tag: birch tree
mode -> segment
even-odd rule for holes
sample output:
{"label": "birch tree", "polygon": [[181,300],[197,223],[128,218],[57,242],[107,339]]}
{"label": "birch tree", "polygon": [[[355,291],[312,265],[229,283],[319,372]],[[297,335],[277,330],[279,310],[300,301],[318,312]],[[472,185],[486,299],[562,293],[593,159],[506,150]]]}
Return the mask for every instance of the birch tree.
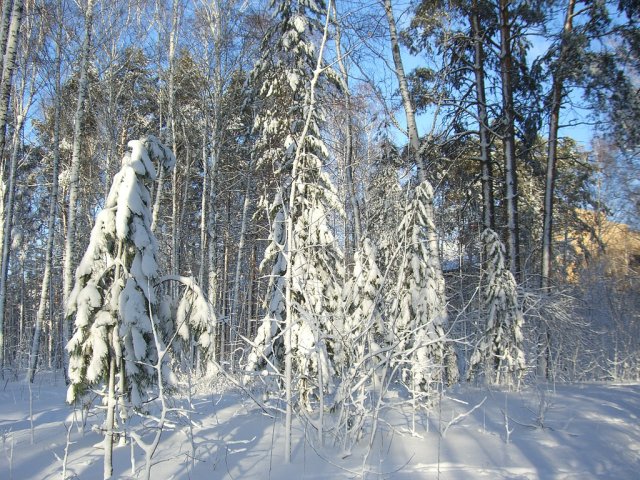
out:
{"label": "birch tree", "polygon": [[[9,8],[10,1],[3,2],[2,34],[1,43],[3,57],[1,62],[2,68],[0,83],[0,166],[0,170],[4,176],[5,169],[4,154],[6,139],[6,129],[10,98],[12,78],[16,60],[16,53],[18,48],[19,32],[22,21],[23,5],[23,0],[14,0],[11,8],[10,21],[7,29],[7,12]],[[6,290],[5,285],[8,259],[8,255],[4,256],[4,250],[9,248],[7,237],[10,233],[12,190],[13,184],[10,178],[9,185],[9,209],[5,211],[2,220],[5,224],[3,233],[4,239],[2,269],[2,291]],[[6,293],[2,292],[0,296],[2,301],[0,316],[0,378],[4,378],[4,334],[5,330],[4,311],[4,297]],[[9,166],[10,177],[15,175],[15,168]],[[4,195],[4,190],[0,193]]]}
{"label": "birch tree", "polygon": [[[75,248],[78,192],[80,180],[79,176],[82,148],[82,138],[85,104],[88,91],[88,72],[90,60],[94,2],[96,0],[88,0],[84,14],[84,37],[80,54],[80,73],[78,87],[76,108],[74,119],[73,141],[69,183],[69,191],[67,205],[67,210],[63,273],[63,304],[68,305],[71,292],[73,280],[74,246]],[[64,320],[63,325],[63,338],[65,343],[70,339],[70,324]],[[65,369],[68,362],[65,352]]]}
{"label": "birch tree", "polygon": [[394,71],[399,87],[407,126],[407,134],[409,142],[410,155],[415,163],[417,171],[418,180],[421,184],[426,178],[424,170],[424,165],[420,156],[420,141],[415,114],[414,105],[411,96],[400,49],[400,39],[392,6],[391,0],[384,0],[383,4],[389,28],[389,36],[393,61]]}
{"label": "birch tree", "polygon": [[[16,53],[18,49],[19,33],[22,19],[24,4],[23,0],[12,0],[14,1],[4,0],[3,5],[2,32],[0,31],[2,35],[0,47],[3,49],[0,52],[3,55],[1,64],[2,66],[2,76],[0,82],[0,155],[4,153],[6,138],[6,130],[13,73],[16,63]],[[11,5],[10,21],[6,30],[6,11],[9,7]],[[0,161],[3,165],[4,163],[0,157]],[[0,332],[3,330],[0,324]]]}

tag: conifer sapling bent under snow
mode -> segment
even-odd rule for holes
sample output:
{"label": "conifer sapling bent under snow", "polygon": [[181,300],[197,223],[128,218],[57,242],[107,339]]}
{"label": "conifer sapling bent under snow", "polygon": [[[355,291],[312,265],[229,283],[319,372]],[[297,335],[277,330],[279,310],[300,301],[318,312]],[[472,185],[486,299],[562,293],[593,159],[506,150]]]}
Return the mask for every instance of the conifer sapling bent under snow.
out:
{"label": "conifer sapling bent under snow", "polygon": [[487,321],[484,333],[471,358],[467,378],[469,379],[481,370],[485,375],[488,382],[499,384],[517,384],[525,369],[525,358],[523,348],[523,315],[518,301],[517,286],[514,276],[505,265],[505,248],[497,233],[490,229],[485,229],[482,234],[482,241],[486,257],[486,271],[483,296],[487,317]]}
{"label": "conifer sapling bent under snow", "polygon": [[[153,136],[129,142],[129,150],[123,157],[121,170],[116,174],[103,210],[98,214],[91,235],[89,245],[76,271],[75,282],[66,311],[67,317],[74,320],[74,333],[66,347],[70,355],[69,372],[70,384],[66,401],[72,403],[88,389],[109,380],[110,375],[118,375],[119,395],[124,396],[136,407],[142,402],[146,385],[153,381],[152,365],[157,355],[153,346],[151,324],[157,300],[153,289],[157,276],[157,241],[150,228],[151,214],[151,199],[147,183],[156,179],[155,161],[164,169],[171,169],[176,161],[174,155]],[[116,372],[110,372],[111,359],[115,359]]]}
{"label": "conifer sapling bent under snow", "polygon": [[392,323],[389,341],[397,344],[403,377],[409,389],[416,394],[429,391],[434,384],[445,382],[449,384],[457,382],[459,376],[455,351],[447,335],[448,318],[446,304],[444,280],[436,245],[430,245],[428,231],[436,228],[427,213],[427,208],[433,200],[432,186],[426,181],[414,187],[413,198],[408,205],[398,230],[404,249],[392,309]]}

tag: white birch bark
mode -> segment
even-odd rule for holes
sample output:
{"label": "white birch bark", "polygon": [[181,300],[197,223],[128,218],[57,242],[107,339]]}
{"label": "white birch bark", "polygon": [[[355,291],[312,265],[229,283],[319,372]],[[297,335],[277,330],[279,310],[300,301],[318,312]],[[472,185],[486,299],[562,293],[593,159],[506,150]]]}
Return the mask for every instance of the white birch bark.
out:
{"label": "white birch bark", "polygon": [[[218,194],[218,187],[217,178],[219,161],[221,153],[222,135],[221,105],[223,92],[222,49],[223,37],[222,6],[219,1],[213,1],[209,3],[203,2],[208,26],[213,44],[213,60],[214,64],[210,81],[212,85],[211,100],[213,109],[210,130],[210,146],[208,172],[209,182],[207,217],[206,225],[207,233],[206,251],[208,272],[207,277],[207,296],[214,309],[218,307],[218,252],[217,215],[216,206]],[[220,355],[222,355],[224,340],[224,325],[220,325],[219,348]]]}
{"label": "white birch bark", "polygon": [[[169,91],[168,118],[171,130],[171,139],[172,149],[177,158],[176,116],[175,105],[175,53],[178,36],[179,16],[179,0],[173,0],[172,5],[172,23],[169,41]],[[178,171],[177,164],[172,173],[172,206],[171,229],[172,238],[171,259],[171,264],[170,273],[178,275],[178,251],[179,247],[178,234],[179,213],[178,210],[178,184],[177,179]],[[173,288],[171,293],[176,293]]]}
{"label": "white birch bark", "polygon": [[[13,215],[15,196],[15,186],[22,131],[34,98],[35,86],[35,64],[32,64],[30,70],[24,69],[22,81],[15,94],[15,119],[12,140],[12,148],[10,162],[6,204],[2,207],[3,214],[2,218],[3,224],[0,250],[1,254],[0,281],[0,371],[4,366],[4,319],[10,258]],[[27,41],[23,47],[22,55],[26,58],[30,57],[31,42]],[[10,31],[9,41],[12,41],[12,34]]]}
{"label": "white birch bark", "polygon": [[241,223],[240,234],[238,242],[238,249],[236,261],[236,266],[233,287],[231,311],[231,325],[230,340],[233,345],[236,340],[240,326],[239,315],[240,297],[240,283],[244,250],[248,222],[248,213],[249,209],[252,183],[253,165],[253,161],[250,166],[246,180],[245,195],[243,203]]}
{"label": "white birch bark", "polygon": [[[19,31],[22,21],[22,16],[24,3],[23,0],[14,0],[11,12],[11,19],[7,35],[6,46],[0,53],[4,55],[2,65],[2,78],[0,84],[0,157],[5,149],[7,117],[9,108],[9,101],[11,90],[11,83],[13,72],[15,68],[15,61],[18,44]],[[4,14],[4,5],[3,7],[3,16]]]}
{"label": "white birch bark", "polygon": [[0,378],[4,378],[3,374],[4,366],[4,319],[7,286],[8,268],[10,253],[11,236],[13,217],[15,190],[15,177],[16,173],[19,144],[19,138],[24,120],[24,116],[19,113],[13,137],[13,149],[10,161],[8,177],[7,194],[7,199],[2,220],[4,224],[3,229],[2,246],[0,250],[1,254],[0,283]]}
{"label": "white birch bark", "polygon": [[[113,471],[112,461],[113,453],[113,439],[115,418],[116,396],[115,378],[116,368],[116,359],[114,353],[110,351],[109,360],[109,379],[108,383],[107,410],[105,426],[105,434],[103,443],[104,453],[103,476],[104,480],[111,478]],[[115,330],[111,333],[115,336]]]}
{"label": "white birch bark", "polygon": [[400,92],[407,125],[407,132],[409,140],[410,154],[414,156],[418,175],[418,182],[421,183],[426,179],[424,168],[420,155],[420,141],[415,117],[415,113],[411,99],[400,50],[399,37],[393,12],[391,0],[384,0],[384,7],[389,26],[390,42],[396,77],[398,82]]}
{"label": "white birch bark", "polygon": [[[3,0],[2,3],[2,8],[0,20],[0,52],[6,52],[7,37],[10,23],[12,6],[12,1]],[[4,55],[0,60],[0,72],[4,67]]]}
{"label": "white birch bark", "polygon": [[[79,170],[81,158],[81,140],[84,123],[84,106],[88,91],[88,72],[92,33],[94,0],[88,0],[85,15],[85,34],[81,51],[80,77],[78,87],[76,110],[74,118],[74,125],[73,144],[69,184],[69,195],[67,207],[67,223],[64,254],[63,277],[63,300],[66,307],[73,284],[73,258],[75,243],[77,207],[79,184]],[[70,323],[63,319],[63,341],[65,346],[70,337]],[[64,348],[64,370],[67,375],[68,352]]]}

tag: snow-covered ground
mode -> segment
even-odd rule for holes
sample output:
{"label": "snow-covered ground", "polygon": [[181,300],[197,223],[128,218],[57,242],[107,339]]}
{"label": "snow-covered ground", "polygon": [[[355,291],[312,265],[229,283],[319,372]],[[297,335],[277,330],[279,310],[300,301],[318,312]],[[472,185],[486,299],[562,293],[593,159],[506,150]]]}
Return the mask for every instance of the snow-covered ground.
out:
{"label": "snow-covered ground", "polygon": [[[293,460],[292,465],[283,465],[283,420],[280,413],[271,418],[242,393],[232,390],[196,395],[194,402],[194,422],[195,462],[190,461],[191,444],[186,421],[180,422],[163,434],[151,473],[153,479],[270,479],[331,478],[466,479],[640,479],[640,384],[577,384],[530,387],[518,393],[463,387],[448,392],[432,410],[413,416],[410,402],[400,406],[397,398],[389,398],[389,404],[397,405],[382,412],[379,431],[369,448],[369,438],[347,456],[331,440],[331,433],[326,434],[325,446],[318,445],[316,433],[299,421],[295,422]],[[40,376],[32,386],[33,439],[30,418],[30,393],[27,383],[10,381],[0,390],[0,432],[2,439],[0,458],[0,480],[61,478],[68,426],[72,424],[73,412],[64,402],[65,388],[62,380]],[[98,415],[91,415],[82,434],[75,423],[71,429],[67,465],[67,478],[98,479],[102,477],[102,437],[90,427],[101,423]],[[114,478],[141,478],[145,463],[142,450],[134,447],[135,471],[132,475],[132,449],[129,443],[114,450]]]}

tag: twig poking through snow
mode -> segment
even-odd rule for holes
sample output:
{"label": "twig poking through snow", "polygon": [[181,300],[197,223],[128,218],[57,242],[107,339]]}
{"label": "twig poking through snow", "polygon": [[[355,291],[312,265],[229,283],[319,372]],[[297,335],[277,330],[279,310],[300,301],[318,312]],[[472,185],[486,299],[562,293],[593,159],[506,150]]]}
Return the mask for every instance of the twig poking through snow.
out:
{"label": "twig poking through snow", "polygon": [[468,411],[460,414],[447,423],[447,424],[442,431],[441,434],[443,438],[446,436],[446,433],[450,427],[456,424],[460,421],[468,416],[477,409],[483,405],[487,398],[486,395],[483,400],[478,404]]}

